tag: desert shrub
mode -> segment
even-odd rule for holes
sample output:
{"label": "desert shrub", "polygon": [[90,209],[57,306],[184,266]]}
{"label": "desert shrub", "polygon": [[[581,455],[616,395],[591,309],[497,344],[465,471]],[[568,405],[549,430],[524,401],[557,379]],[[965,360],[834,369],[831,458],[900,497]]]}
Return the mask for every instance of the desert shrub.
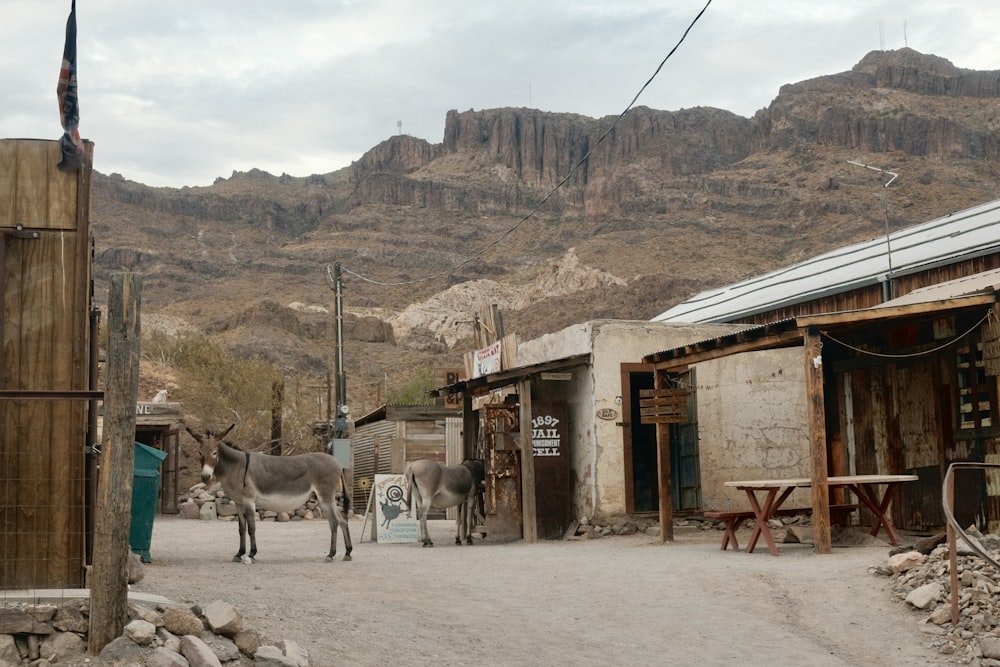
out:
{"label": "desert shrub", "polygon": [[405,386],[389,394],[387,398],[387,404],[400,405],[433,405],[434,399],[427,394],[437,386],[434,371],[428,367],[418,370],[416,377]]}

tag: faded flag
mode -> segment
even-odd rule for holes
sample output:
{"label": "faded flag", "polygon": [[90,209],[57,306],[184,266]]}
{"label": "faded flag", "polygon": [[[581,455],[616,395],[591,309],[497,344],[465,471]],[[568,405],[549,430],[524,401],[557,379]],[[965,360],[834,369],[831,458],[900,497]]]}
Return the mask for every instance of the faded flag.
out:
{"label": "faded flag", "polygon": [[61,123],[64,133],[60,141],[62,156],[58,168],[63,171],[76,171],[81,167],[84,151],[79,132],[79,115],[77,77],[77,32],[75,8],[75,0],[72,0],[71,9],[67,22],[63,58],[58,81],[57,94],[60,111]]}

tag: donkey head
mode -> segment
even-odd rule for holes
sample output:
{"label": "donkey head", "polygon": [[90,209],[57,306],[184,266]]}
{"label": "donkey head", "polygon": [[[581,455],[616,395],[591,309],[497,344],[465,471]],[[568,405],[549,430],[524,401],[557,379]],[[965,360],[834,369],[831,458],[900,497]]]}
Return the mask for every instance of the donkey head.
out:
{"label": "donkey head", "polygon": [[220,434],[215,434],[211,431],[206,431],[204,435],[193,432],[189,427],[185,427],[186,431],[200,444],[201,474],[202,481],[207,483],[212,478],[219,459],[219,444],[222,440],[236,425],[233,424]]}

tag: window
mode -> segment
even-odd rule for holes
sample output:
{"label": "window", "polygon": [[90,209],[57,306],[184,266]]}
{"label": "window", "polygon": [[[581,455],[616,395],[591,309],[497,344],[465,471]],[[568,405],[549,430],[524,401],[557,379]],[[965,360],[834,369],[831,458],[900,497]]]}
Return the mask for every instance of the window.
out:
{"label": "window", "polygon": [[995,390],[990,389],[996,384],[986,373],[983,361],[982,344],[978,342],[974,347],[967,345],[957,348],[957,368],[959,395],[959,406],[958,429],[977,429],[992,426],[993,410],[995,403]]}

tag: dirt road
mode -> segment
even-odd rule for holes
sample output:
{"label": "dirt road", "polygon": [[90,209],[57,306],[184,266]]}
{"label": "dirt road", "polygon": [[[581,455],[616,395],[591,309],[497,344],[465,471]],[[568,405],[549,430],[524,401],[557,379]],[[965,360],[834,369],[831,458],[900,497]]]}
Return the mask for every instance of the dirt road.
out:
{"label": "dirt road", "polygon": [[258,522],[259,561],[250,565],[230,562],[238,543],[236,524],[157,516],[145,578],[134,589],[160,594],[179,602],[204,605],[218,598],[234,604],[243,614],[245,628],[257,630],[268,640],[290,639],[308,649],[313,667],[332,665],[467,665],[694,664],[905,665],[947,664],[919,629],[920,615],[892,599],[885,579],[868,573],[869,566],[886,561],[887,547],[852,547],[817,556],[807,545],[785,545],[779,558],[762,548],[753,554],[719,550],[720,532],[678,528],[675,542],[666,545],[646,535],[538,543],[479,541],[471,547],[453,545],[451,522],[430,522],[436,545],[360,543],[362,519],[351,520],[355,545],[353,562],[324,563],[329,537],[325,521]]}

